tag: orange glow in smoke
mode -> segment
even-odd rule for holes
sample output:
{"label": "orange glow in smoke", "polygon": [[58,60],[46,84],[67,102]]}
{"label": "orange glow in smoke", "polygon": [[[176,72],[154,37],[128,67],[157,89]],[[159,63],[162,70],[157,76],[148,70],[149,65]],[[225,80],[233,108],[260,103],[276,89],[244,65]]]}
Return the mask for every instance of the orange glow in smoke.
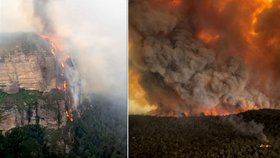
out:
{"label": "orange glow in smoke", "polygon": [[213,108],[203,109],[198,109],[205,112],[202,113],[206,116],[216,116],[221,115],[225,116],[227,115],[236,114],[241,112],[245,112],[246,111],[255,109],[254,105],[248,105],[246,106],[245,104],[245,106],[238,108],[230,110],[231,111],[226,110],[219,106],[217,106]]}
{"label": "orange glow in smoke", "polygon": [[255,36],[258,34],[255,31],[255,27],[257,23],[258,17],[260,14],[261,13],[266,9],[270,8],[272,5],[272,0],[261,0],[259,3],[258,7],[255,10],[252,14],[251,17],[252,17],[251,20],[252,18],[251,23],[251,28],[249,32],[250,35]]}
{"label": "orange glow in smoke", "polygon": [[65,79],[64,82],[63,87],[66,92],[67,89],[67,83]]}
{"label": "orange glow in smoke", "polygon": [[267,41],[267,46],[273,46],[277,44],[278,42],[279,44],[279,39],[275,37],[273,37]]}
{"label": "orange glow in smoke", "polygon": [[174,7],[178,7],[182,2],[182,0],[170,0],[170,4]]}
{"label": "orange glow in smoke", "polygon": [[[279,37],[280,33],[269,37],[264,41],[264,40],[258,43],[257,42],[262,30],[255,29],[260,22],[260,18],[263,12],[270,9],[276,4],[277,0],[252,0],[248,1],[238,0],[205,0],[201,2],[201,8],[196,8],[201,15],[196,17],[202,19],[203,22],[199,23],[195,29],[194,36],[206,45],[212,48],[216,48],[215,44],[218,45],[221,41],[223,49],[222,53],[226,53],[229,51],[240,53],[246,64],[249,63],[257,63],[259,65],[263,64],[265,68],[269,67],[271,63],[275,59],[270,59],[268,49],[260,50],[260,48],[265,46],[269,48],[279,47],[280,41]],[[130,104],[138,105],[141,109],[139,110],[147,109],[150,107],[155,107],[152,109],[156,109],[157,105],[150,105],[148,101],[145,99],[146,93],[142,86],[139,83],[139,79],[141,75],[137,68],[130,68],[129,73],[129,100]],[[257,106],[249,104],[228,112],[218,106],[213,108],[200,110],[204,112],[205,115],[226,115],[254,109]],[[181,0],[169,0],[166,5],[176,7],[182,5],[183,1]],[[132,38],[130,38],[129,45],[129,53],[133,54],[132,47],[137,43],[133,43]],[[255,62],[261,58],[265,58],[264,63]],[[193,0],[193,3],[199,3],[199,1]],[[280,1],[277,7],[280,9]],[[202,6],[203,2],[205,2],[205,6]],[[209,18],[207,13],[210,13]]]}
{"label": "orange glow in smoke", "polygon": [[211,44],[215,43],[219,38],[220,36],[216,33],[205,30],[203,30],[199,32],[197,36],[198,36],[198,40],[199,39],[204,42],[204,43],[208,45]]}
{"label": "orange glow in smoke", "polygon": [[59,39],[56,35],[41,35],[42,38],[50,42],[50,43],[55,50],[56,51],[62,51],[62,47],[60,43],[61,43]]}
{"label": "orange glow in smoke", "polygon": [[61,64],[64,68],[64,64],[66,60],[68,57],[68,56],[63,50],[63,49],[60,38],[58,36],[54,35],[40,35],[41,37],[50,43],[52,48],[51,47],[51,52]]}

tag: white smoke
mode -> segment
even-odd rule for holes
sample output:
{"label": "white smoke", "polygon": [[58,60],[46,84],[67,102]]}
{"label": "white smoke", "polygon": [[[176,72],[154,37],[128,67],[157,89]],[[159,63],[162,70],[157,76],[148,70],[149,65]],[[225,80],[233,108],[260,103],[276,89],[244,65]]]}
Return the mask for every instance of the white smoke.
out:
{"label": "white smoke", "polygon": [[[70,40],[71,45],[66,45],[67,49],[71,50],[71,55],[77,63],[82,82],[82,90],[91,93],[99,93],[124,98],[126,97],[126,27],[126,0],[116,1],[88,0],[79,1],[71,0],[48,0],[48,6],[46,11],[49,19],[56,33],[65,39]],[[37,32],[42,29],[37,18],[33,18],[33,0],[0,0],[0,32]]]}

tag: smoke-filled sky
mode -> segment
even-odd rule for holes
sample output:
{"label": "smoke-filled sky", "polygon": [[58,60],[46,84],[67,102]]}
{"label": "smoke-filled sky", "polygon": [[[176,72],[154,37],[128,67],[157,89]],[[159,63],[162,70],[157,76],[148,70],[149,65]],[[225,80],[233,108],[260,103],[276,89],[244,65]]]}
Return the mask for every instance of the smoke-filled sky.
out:
{"label": "smoke-filled sky", "polygon": [[[91,92],[111,95],[124,98],[126,97],[126,65],[127,18],[127,4],[126,0],[111,1],[97,0],[85,0],[81,1],[73,0],[49,0],[47,8],[47,12],[55,30],[62,38],[69,39],[73,43],[76,50],[73,55],[76,60],[77,60],[82,78],[85,81],[84,90]],[[40,27],[33,15],[33,0],[0,0],[0,32],[31,32],[29,31],[41,32]]]}
{"label": "smoke-filled sky", "polygon": [[279,60],[280,56],[279,45],[280,41],[279,30],[280,0],[251,0],[250,2],[237,0],[205,0],[201,1],[193,0],[129,0],[129,7],[129,65],[129,73],[130,113],[140,113],[148,111],[154,115],[198,115],[202,113],[210,115],[234,113],[250,109],[271,108],[279,108],[280,96]]}

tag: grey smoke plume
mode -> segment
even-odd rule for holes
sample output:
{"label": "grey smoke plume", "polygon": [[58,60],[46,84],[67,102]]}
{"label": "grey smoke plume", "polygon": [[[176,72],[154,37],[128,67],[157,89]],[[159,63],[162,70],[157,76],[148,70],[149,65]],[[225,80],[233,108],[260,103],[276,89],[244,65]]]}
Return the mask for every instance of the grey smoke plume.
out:
{"label": "grey smoke plume", "polygon": [[[126,100],[126,65],[127,61],[126,52],[126,43],[127,39],[126,34],[127,29],[126,8],[126,0],[108,2],[103,0],[83,0],[82,2],[69,0],[36,0],[42,1],[36,15],[34,9],[33,0],[0,0],[0,32],[35,32],[44,34],[44,31],[50,31],[60,36],[64,47],[76,64],[80,77],[83,93],[104,95],[110,98],[117,98],[113,101]],[[44,26],[40,19],[44,19],[49,22]]]}
{"label": "grey smoke plume", "polygon": [[41,26],[41,30],[44,33],[52,33],[54,32],[53,27],[51,20],[51,18],[49,16],[48,10],[48,6],[49,0],[33,0],[33,14],[40,22]]}
{"label": "grey smoke plume", "polygon": [[222,118],[222,119],[224,122],[224,123],[232,125],[234,129],[235,129],[246,135],[253,136],[257,137],[260,141],[262,141],[266,143],[268,142],[268,140],[266,136],[263,131],[264,127],[262,124],[259,124],[254,121],[253,120],[249,122],[245,122],[241,116],[237,116],[233,115],[231,116]]}
{"label": "grey smoke plume", "polygon": [[[57,51],[55,54],[58,67],[62,62],[65,66],[65,67],[63,71],[65,71],[65,75],[67,82],[67,90],[70,91],[70,94],[73,101],[73,106],[76,108],[79,104],[79,100],[81,96],[81,83],[78,71],[77,66],[70,55],[70,52],[60,52],[61,50],[56,50]],[[39,19],[41,25],[41,29],[40,32],[41,32],[45,35],[51,36],[55,34],[55,30],[52,23],[50,16],[49,18],[48,6],[49,0],[33,0],[33,6],[34,12],[33,14],[35,18]],[[60,38],[59,35],[54,35],[57,37],[55,38]],[[63,42],[59,44],[63,45]],[[63,50],[61,51],[66,51],[68,50]],[[66,58],[66,56],[70,56]],[[59,75],[61,74],[56,74]]]}
{"label": "grey smoke plume", "polygon": [[[203,2],[190,1],[181,3],[183,7],[174,9],[172,6],[166,5],[169,1],[142,1],[132,0],[129,5],[130,15],[129,21],[130,31],[130,40],[133,46],[130,57],[130,68],[136,71],[140,74],[140,83],[146,94],[146,99],[153,105],[158,105],[157,109],[150,114],[163,115],[179,115],[183,113],[187,115],[195,115],[204,112],[208,112],[215,108],[216,113],[212,114],[224,114],[238,112],[249,109],[270,108],[276,108],[277,102],[275,98],[270,98],[262,87],[269,85],[269,81],[261,86],[254,86],[259,82],[254,73],[251,66],[246,65],[242,53],[237,53],[234,55],[225,51],[227,46],[222,44],[213,48],[208,47],[195,37],[196,30],[202,25],[198,14],[203,11],[198,9],[203,9]],[[219,53],[224,50],[223,54]]]}

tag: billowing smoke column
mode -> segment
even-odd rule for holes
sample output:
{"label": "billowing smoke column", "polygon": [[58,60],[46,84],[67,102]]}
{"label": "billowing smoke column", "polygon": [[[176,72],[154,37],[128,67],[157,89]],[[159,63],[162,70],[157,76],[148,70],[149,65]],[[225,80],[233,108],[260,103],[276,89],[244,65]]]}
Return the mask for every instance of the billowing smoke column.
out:
{"label": "billowing smoke column", "polygon": [[184,115],[197,115],[201,114],[212,115],[221,115],[235,113],[251,109],[270,108],[279,108],[280,90],[279,74],[280,70],[279,60],[280,56],[280,23],[278,19],[280,15],[280,0],[260,0],[247,1],[229,0],[205,0],[201,1],[193,0],[186,1],[180,0],[129,0],[129,62],[130,70],[129,74],[130,94],[130,99],[141,104],[145,100],[151,106],[156,106],[155,110],[151,111],[150,114],[175,116]]}
{"label": "billowing smoke column", "polygon": [[49,0],[33,0],[33,14],[37,19],[38,17],[39,22],[41,25],[40,31],[41,31],[46,34],[52,34],[54,33],[54,29],[50,18],[48,15],[47,6],[49,2]]}
{"label": "billowing smoke column", "polygon": [[[232,115],[228,117],[223,117],[222,120],[224,123],[228,125],[229,123],[235,129],[239,131],[245,135],[250,135],[254,136],[260,140],[261,141],[265,143],[268,143],[269,141],[267,137],[264,133],[263,131],[264,127],[262,124],[259,124],[257,123],[253,120],[249,122],[245,122],[242,117],[239,117],[235,115]],[[267,145],[269,144],[265,144]]]}
{"label": "billowing smoke column", "polygon": [[51,50],[57,61],[57,88],[64,91],[65,107],[67,110],[66,116],[72,121],[72,116],[71,112],[72,108],[76,108],[79,103],[80,93],[80,82],[79,75],[76,68],[76,64],[69,56],[63,48],[63,44],[61,39],[58,33],[56,33],[52,23],[51,19],[48,15],[48,0],[33,0],[34,17],[38,20],[40,25],[39,30],[41,37],[46,39],[50,44],[52,46],[52,50]]}

